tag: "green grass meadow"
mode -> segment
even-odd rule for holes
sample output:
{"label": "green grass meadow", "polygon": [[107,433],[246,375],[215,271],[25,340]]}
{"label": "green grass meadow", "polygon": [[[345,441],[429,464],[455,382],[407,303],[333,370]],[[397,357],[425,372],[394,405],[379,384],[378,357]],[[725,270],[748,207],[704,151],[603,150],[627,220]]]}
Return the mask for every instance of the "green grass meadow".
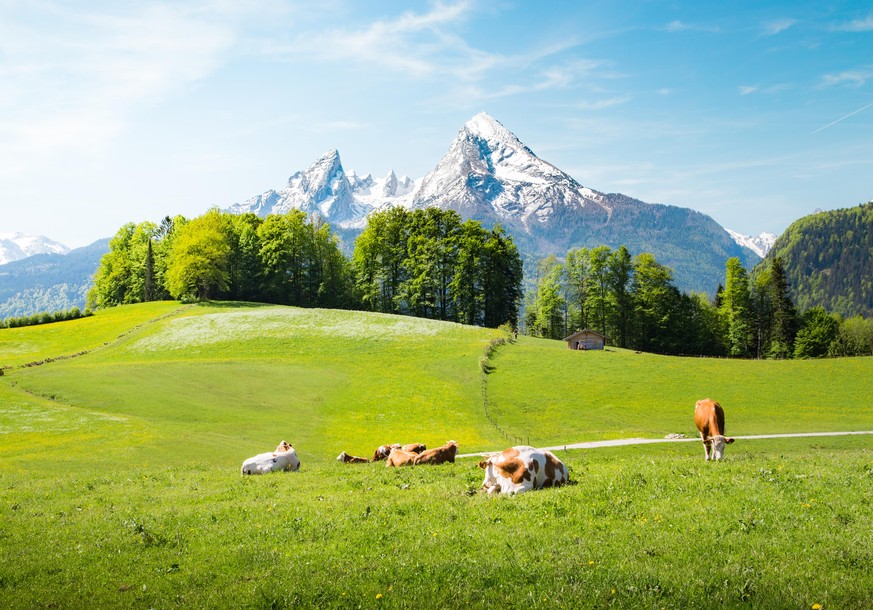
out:
{"label": "green grass meadow", "polygon": [[[477,492],[483,476],[471,457],[444,466],[389,469],[380,464],[344,465],[333,460],[341,450],[364,456],[384,442],[424,442],[432,447],[454,438],[464,453],[498,450],[510,445],[484,414],[480,359],[499,331],[394,316],[231,303],[190,306],[161,303],[102,310],[90,319],[0,331],[0,512],[0,608],[407,608],[411,607],[590,608],[873,608],[873,436],[740,440],[727,448],[723,463],[705,463],[698,442],[558,452],[571,471],[572,485],[511,497],[490,497]],[[669,358],[623,351],[572,353],[562,343],[522,337],[496,348],[484,377],[490,413],[502,429],[539,446],[633,436],[659,438],[671,432],[691,433],[693,401],[709,395],[725,404],[730,435],[873,429],[873,358],[798,362],[765,362]],[[302,462],[301,471],[243,478],[238,471],[243,458],[272,449],[283,438],[294,444]]]}

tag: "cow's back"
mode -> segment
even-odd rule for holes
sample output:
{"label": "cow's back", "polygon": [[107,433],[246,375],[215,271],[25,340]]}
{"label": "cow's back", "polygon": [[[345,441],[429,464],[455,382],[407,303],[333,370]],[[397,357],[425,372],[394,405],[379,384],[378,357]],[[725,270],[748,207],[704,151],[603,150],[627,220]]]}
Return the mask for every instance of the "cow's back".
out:
{"label": "cow's back", "polygon": [[697,401],[694,414],[696,428],[706,437],[716,436],[725,434],[724,416],[724,411],[719,403],[709,398]]}

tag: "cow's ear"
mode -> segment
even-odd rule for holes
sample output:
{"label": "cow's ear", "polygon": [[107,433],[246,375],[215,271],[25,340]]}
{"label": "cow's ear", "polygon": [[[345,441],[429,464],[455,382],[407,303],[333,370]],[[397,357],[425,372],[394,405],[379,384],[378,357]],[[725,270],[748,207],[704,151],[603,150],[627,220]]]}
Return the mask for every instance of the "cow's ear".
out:
{"label": "cow's ear", "polygon": [[478,467],[482,469],[486,469],[487,467],[487,461],[483,461],[485,460],[477,462]]}
{"label": "cow's ear", "polygon": [[726,438],[725,442],[728,444],[730,444],[734,442],[736,440],[733,438]]}

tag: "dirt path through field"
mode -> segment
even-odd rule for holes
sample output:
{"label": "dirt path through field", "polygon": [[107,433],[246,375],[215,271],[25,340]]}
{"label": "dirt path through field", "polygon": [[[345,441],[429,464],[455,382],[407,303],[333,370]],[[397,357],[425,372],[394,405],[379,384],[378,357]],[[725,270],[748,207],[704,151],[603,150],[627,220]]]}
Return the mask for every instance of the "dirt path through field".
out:
{"label": "dirt path through field", "polygon": [[[553,451],[575,449],[585,449],[631,445],[658,443],[667,443],[700,441],[700,437],[686,437],[684,438],[665,438],[657,439],[635,438],[619,439],[574,443],[555,446],[542,447],[542,449]],[[839,432],[816,432],[737,436],[733,437],[738,440],[749,440],[779,438],[810,437],[844,436],[849,435],[871,435],[873,431],[843,431]],[[458,454],[458,458],[487,456],[500,451],[492,452],[464,454]]]}

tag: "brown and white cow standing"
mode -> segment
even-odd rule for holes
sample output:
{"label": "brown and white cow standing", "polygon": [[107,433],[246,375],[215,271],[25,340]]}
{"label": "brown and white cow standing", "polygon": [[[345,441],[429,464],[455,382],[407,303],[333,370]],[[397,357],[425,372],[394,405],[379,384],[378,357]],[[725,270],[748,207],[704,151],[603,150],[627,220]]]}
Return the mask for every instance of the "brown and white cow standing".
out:
{"label": "brown and white cow standing", "polygon": [[454,463],[458,448],[458,443],[453,440],[449,440],[444,446],[426,450],[416,456],[414,460],[414,465],[425,464],[441,464],[447,462]]}
{"label": "brown and white cow standing", "polygon": [[725,445],[733,443],[735,439],[725,437],[725,422],[724,411],[719,403],[708,398],[696,402],[694,416],[696,426],[700,432],[705,452],[705,460],[722,460]]}
{"label": "brown and white cow standing", "polygon": [[478,463],[479,467],[485,470],[485,477],[482,488],[490,494],[499,493],[510,495],[543,488],[563,485],[569,481],[568,471],[562,462],[548,450],[542,450],[529,446],[517,446],[509,448]]}

